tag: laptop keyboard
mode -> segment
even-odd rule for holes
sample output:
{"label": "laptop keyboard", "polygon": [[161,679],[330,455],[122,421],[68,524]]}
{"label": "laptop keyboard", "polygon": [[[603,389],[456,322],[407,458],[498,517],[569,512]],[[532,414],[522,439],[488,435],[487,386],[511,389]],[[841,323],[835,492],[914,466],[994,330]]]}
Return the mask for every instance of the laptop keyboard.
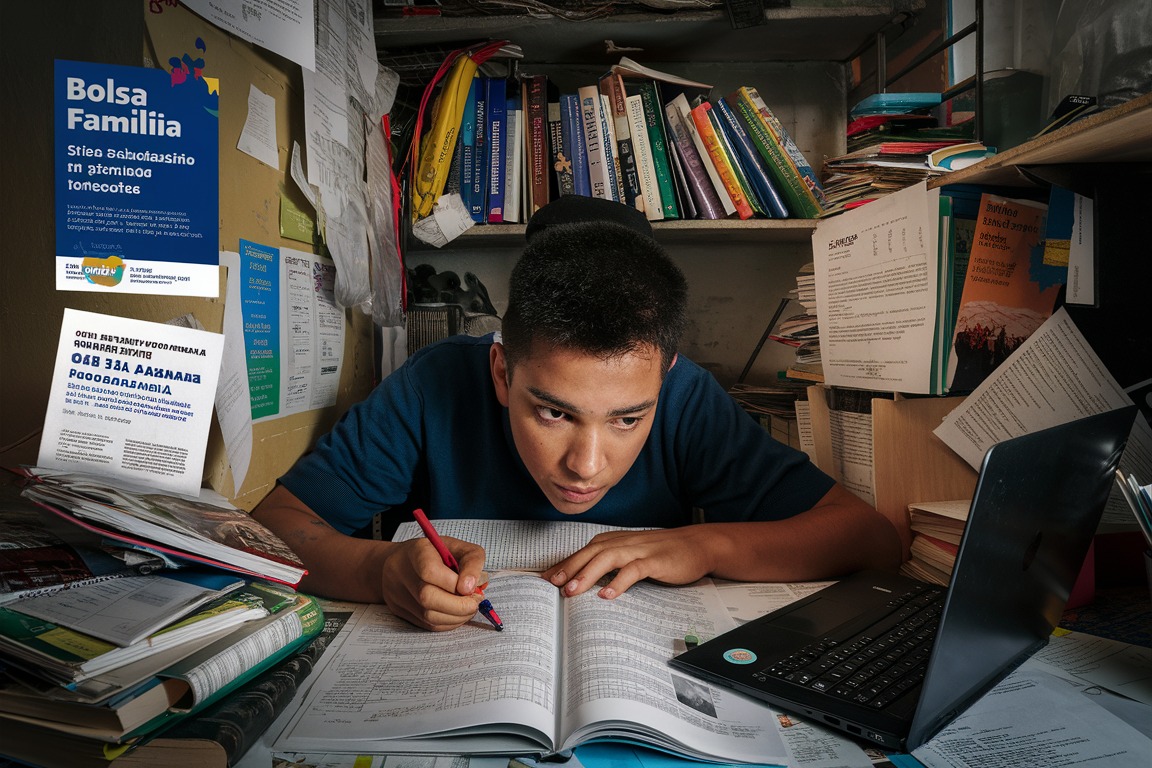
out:
{"label": "laptop keyboard", "polygon": [[945,595],[945,589],[923,583],[887,603],[891,610],[884,618],[865,629],[842,638],[831,637],[812,643],[755,675],[762,681],[774,677],[880,710],[917,688],[923,680]]}

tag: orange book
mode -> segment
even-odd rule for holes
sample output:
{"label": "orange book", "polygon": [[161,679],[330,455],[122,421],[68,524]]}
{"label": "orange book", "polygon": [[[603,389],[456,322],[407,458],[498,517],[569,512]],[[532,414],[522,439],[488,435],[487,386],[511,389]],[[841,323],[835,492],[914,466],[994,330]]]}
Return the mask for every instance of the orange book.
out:
{"label": "orange book", "polygon": [[726,154],[708,114],[712,106],[707,102],[703,102],[690,110],[693,122],[722,181],[723,185],[736,209],[739,219],[753,218],[754,212],[742,189],[731,164],[732,160]]}
{"label": "orange book", "polygon": [[949,367],[952,376],[948,391],[967,391],[975,388],[1052,314],[1061,286],[1066,280],[1067,268],[1045,263],[1043,246],[1048,206],[1037,202],[1007,198],[985,193],[981,197],[963,289],[958,308]]}

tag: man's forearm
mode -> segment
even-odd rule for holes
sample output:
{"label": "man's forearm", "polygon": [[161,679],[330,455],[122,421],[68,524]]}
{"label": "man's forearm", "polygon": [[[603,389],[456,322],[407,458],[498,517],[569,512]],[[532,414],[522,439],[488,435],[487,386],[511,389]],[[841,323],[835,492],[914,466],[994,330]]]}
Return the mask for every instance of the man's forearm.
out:
{"label": "man's forearm", "polygon": [[252,516],[275,533],[301,558],[309,572],[299,586],[302,591],[315,595],[360,602],[383,602],[380,580],[381,563],[391,543],[350,537],[337,531],[282,486],[278,486],[252,511]]}
{"label": "man's forearm", "polygon": [[887,519],[840,486],[836,487],[810,511],[785,520],[762,523],[719,524],[715,576],[745,581],[798,581],[833,578],[866,568],[896,569],[901,561],[901,544],[896,530]]}

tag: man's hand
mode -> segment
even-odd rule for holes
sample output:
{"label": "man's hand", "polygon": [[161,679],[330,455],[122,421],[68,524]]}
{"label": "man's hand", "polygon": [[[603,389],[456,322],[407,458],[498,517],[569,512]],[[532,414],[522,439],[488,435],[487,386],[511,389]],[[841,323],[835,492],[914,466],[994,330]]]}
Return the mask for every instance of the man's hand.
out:
{"label": "man's hand", "polygon": [[336,530],[284,487],[278,485],[252,512],[253,517],[273,531],[293,549],[309,571],[300,584],[301,591],[320,596],[365,603],[386,603],[395,614],[420,627],[432,630],[448,630],[466,623],[474,617],[481,597],[472,593],[482,579],[485,554],[482,547],[455,539],[444,540],[460,565],[459,575],[445,565],[429,541],[423,538],[397,543],[350,537]]}
{"label": "man's hand", "polygon": [[588,591],[610,572],[617,572],[597,594],[607,600],[616,597],[644,577],[669,584],[686,584],[708,575],[731,580],[754,582],[805,581],[836,578],[864,568],[896,569],[901,561],[901,542],[892,523],[838,483],[812,509],[779,521],[692,524],[678,528],[647,531],[618,531],[597,535],[585,547],[544,572],[543,576],[570,597]]}
{"label": "man's hand", "polygon": [[624,592],[637,582],[646,578],[669,584],[689,584],[717,570],[713,560],[715,553],[709,550],[714,540],[709,531],[710,526],[691,525],[680,528],[640,531],[615,531],[598,534],[585,547],[545,571],[542,575],[569,596],[581,594],[596,585],[606,574],[616,571],[615,577],[597,593],[601,598],[612,599]]}
{"label": "man's hand", "polygon": [[465,624],[475,616],[482,596],[474,593],[481,577],[481,570],[484,560],[484,550],[477,545],[446,537],[442,540],[460,563],[460,575],[447,567],[428,540],[420,538],[392,544],[383,561],[380,574],[383,599],[394,614],[420,627],[435,631],[450,630]]}

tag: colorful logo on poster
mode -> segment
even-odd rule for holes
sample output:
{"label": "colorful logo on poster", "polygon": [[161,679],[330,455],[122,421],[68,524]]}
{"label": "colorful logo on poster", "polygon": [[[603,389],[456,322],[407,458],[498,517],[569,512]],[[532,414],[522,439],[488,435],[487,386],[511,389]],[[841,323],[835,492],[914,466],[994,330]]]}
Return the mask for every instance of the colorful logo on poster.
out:
{"label": "colorful logo on poster", "polygon": [[91,284],[105,286],[116,286],[122,281],[125,270],[125,265],[122,259],[116,255],[105,257],[96,257],[90,256],[84,257],[81,263],[81,270],[86,280]]}

